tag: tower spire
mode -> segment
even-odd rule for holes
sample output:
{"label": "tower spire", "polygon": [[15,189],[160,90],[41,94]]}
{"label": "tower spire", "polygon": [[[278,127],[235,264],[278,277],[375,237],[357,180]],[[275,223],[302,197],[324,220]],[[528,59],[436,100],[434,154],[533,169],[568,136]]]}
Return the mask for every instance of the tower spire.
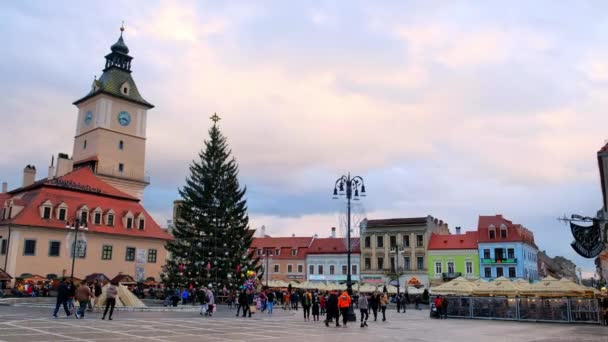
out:
{"label": "tower spire", "polygon": [[120,31],[121,31],[120,35],[122,38],[122,35],[125,29],[124,26],[124,19],[121,24]]}

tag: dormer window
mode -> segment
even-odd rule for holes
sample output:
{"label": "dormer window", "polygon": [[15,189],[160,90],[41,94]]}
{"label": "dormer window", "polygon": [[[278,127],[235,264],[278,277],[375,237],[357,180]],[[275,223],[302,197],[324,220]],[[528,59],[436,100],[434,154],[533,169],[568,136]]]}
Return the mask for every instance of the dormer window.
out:
{"label": "dormer window", "polygon": [[262,249],[257,249],[257,255],[260,256],[262,255]]}
{"label": "dormer window", "polygon": [[50,219],[51,215],[51,207],[46,206],[44,207],[43,208],[43,219]]}
{"label": "dormer window", "polygon": [[496,231],[494,226],[492,225],[490,225],[489,230],[489,239],[496,239]]}
{"label": "dormer window", "polygon": [[112,227],[114,226],[114,219],[115,215],[113,210],[110,209],[106,215],[106,225]]}
{"label": "dormer window", "polygon": [[507,237],[507,227],[503,224],[502,226],[501,224],[500,231],[500,236],[502,239],[506,239]]}
{"label": "dormer window", "polygon": [[296,249],[292,249],[291,251],[291,255],[293,256],[297,256],[298,252],[298,250]]}
{"label": "dormer window", "polygon": [[134,224],[134,215],[129,210],[129,213],[128,211],[123,219],[124,220],[123,223],[126,229],[132,229]]}
{"label": "dormer window", "polygon": [[278,247],[275,251],[275,255],[278,256],[280,255],[280,250]]}
{"label": "dormer window", "polygon": [[41,213],[40,213],[42,218],[47,220],[50,219],[51,219],[52,211],[52,203],[48,200],[46,200],[46,201],[42,203],[40,209]]}
{"label": "dormer window", "polygon": [[145,226],[145,218],[143,214],[139,214],[141,215],[138,215],[138,229],[140,230],[144,230]]}
{"label": "dormer window", "polygon": [[67,212],[68,208],[66,204],[63,201],[61,204],[57,206],[57,219],[61,221],[66,221],[67,217]]}
{"label": "dormer window", "polygon": [[80,223],[83,225],[88,222],[88,212],[89,210],[87,206],[86,205],[82,207],[81,208],[79,212]]}
{"label": "dormer window", "polygon": [[101,225],[102,223],[102,212],[101,208],[96,208],[94,212],[94,214],[93,221],[95,225]]}
{"label": "dormer window", "polygon": [[124,95],[129,95],[130,91],[130,87],[128,83],[126,82],[121,85],[121,93]]}

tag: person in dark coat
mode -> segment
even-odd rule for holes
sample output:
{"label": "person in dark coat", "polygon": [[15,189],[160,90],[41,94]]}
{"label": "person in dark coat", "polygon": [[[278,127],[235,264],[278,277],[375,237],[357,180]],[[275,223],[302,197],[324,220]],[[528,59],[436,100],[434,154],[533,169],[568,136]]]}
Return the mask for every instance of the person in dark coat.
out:
{"label": "person in dark coat", "polygon": [[329,323],[333,317],[336,321],[336,327],[341,326],[339,323],[338,295],[335,291],[330,294],[326,304],[326,313],[327,313],[325,322],[326,326],[329,326]]}
{"label": "person in dark coat", "polygon": [[[246,317],[246,314],[248,310],[249,312],[248,298],[248,294],[244,290],[240,292],[238,300],[239,306],[242,310],[242,317]],[[238,308],[237,310],[237,317],[238,315]]]}
{"label": "person in dark coat", "polygon": [[61,281],[57,291],[58,291],[56,305],[53,315],[53,317],[57,318],[58,316],[58,312],[61,305],[62,307],[62,304],[65,311],[67,317],[71,316],[71,314],[68,308],[69,289],[65,281]]}
{"label": "person in dark coat", "polygon": [[248,317],[251,317],[252,314],[250,306],[254,305],[254,292],[253,290],[249,290],[247,296],[247,303]]}
{"label": "person in dark coat", "polygon": [[371,309],[373,314],[374,320],[375,321],[377,321],[378,305],[378,297],[377,293],[374,293],[370,296],[369,301],[369,306]]}
{"label": "person in dark coat", "polygon": [[319,321],[320,307],[320,303],[319,296],[315,294],[313,297],[312,304],[312,309],[313,321]]}

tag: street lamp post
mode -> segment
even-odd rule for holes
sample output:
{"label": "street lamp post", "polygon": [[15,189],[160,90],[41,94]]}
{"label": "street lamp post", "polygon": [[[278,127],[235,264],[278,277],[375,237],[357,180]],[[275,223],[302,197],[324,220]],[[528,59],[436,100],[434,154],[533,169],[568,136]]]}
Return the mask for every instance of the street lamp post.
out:
{"label": "street lamp post", "polygon": [[78,241],[78,233],[79,229],[88,229],[86,221],[81,223],[79,218],[76,218],[71,225],[69,221],[68,221],[66,225],[67,230],[68,229],[73,229],[75,230],[75,234],[72,252],[72,259],[71,274],[70,281],[74,282],[73,281],[74,277],[74,272],[76,253],[76,249]]}
{"label": "street lamp post", "polygon": [[[347,292],[352,298],[353,291],[352,293],[351,260],[351,200],[359,200],[359,197],[365,197],[366,195],[365,187],[363,178],[359,176],[351,177],[350,172],[348,175],[344,175],[336,180],[333,192],[334,199],[338,199],[338,196],[346,196],[347,202],[347,269]],[[356,321],[356,316],[353,309],[352,301],[347,313],[347,321]]]}
{"label": "street lamp post", "polygon": [[395,255],[395,273],[397,277],[396,285],[397,289],[397,312],[399,312],[400,304],[399,298],[400,294],[400,280],[401,272],[399,268],[399,259],[401,255],[400,254],[401,251],[404,251],[403,247],[398,244],[394,246],[396,254]]}
{"label": "street lamp post", "polygon": [[266,274],[266,288],[268,288],[269,270],[269,254],[270,248],[265,248],[266,266],[265,272]]}

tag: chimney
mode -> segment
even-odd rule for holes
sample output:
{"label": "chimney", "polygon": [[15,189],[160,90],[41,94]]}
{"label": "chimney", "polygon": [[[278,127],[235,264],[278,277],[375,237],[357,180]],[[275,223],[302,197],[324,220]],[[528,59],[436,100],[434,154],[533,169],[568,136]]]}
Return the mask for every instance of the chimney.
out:
{"label": "chimney", "polygon": [[25,187],[31,185],[35,182],[36,172],[36,167],[32,165],[28,165],[24,168],[23,173],[23,182],[22,186]]}
{"label": "chimney", "polygon": [[337,228],[333,227],[331,229],[331,237],[334,238],[336,237],[336,229]]}
{"label": "chimney", "polygon": [[266,236],[265,229],[266,229],[264,225],[262,225],[260,229],[260,237],[262,237],[262,238]]}
{"label": "chimney", "polygon": [[462,234],[461,233],[461,228],[462,227],[459,226],[455,227],[456,233],[458,235]]}
{"label": "chimney", "polygon": [[57,168],[55,176],[60,177],[72,171],[73,169],[73,160],[69,158],[67,154],[63,153],[59,153],[58,155],[57,162]]}
{"label": "chimney", "polygon": [[7,182],[3,182],[2,185],[2,192],[0,193],[6,193],[8,188],[8,186]]}
{"label": "chimney", "polygon": [[292,234],[292,237],[295,237],[295,234]]}
{"label": "chimney", "polygon": [[49,180],[54,178],[55,173],[54,160],[54,156],[52,156],[52,160],[48,170],[48,178]]}

